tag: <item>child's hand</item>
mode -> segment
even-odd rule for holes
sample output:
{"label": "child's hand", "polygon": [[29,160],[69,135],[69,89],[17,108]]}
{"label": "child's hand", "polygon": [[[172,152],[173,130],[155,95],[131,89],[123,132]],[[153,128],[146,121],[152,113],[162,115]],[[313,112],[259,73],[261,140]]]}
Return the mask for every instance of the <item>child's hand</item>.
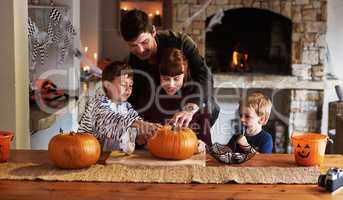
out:
{"label": "child's hand", "polygon": [[197,150],[198,152],[196,153],[202,153],[206,151],[206,145],[203,141],[199,140],[198,141],[198,146]]}
{"label": "child's hand", "polygon": [[248,142],[245,136],[244,135],[240,135],[236,140],[236,142],[240,147],[243,151],[248,152],[255,151],[256,153],[256,151]]}
{"label": "child's hand", "polygon": [[236,142],[238,144],[241,146],[250,146],[245,136],[244,135],[240,135],[242,136],[237,137]]}
{"label": "child's hand", "polygon": [[136,144],[141,145],[147,144],[146,143],[146,139],[145,141],[144,135],[138,134],[136,138]]}
{"label": "child's hand", "polygon": [[158,129],[162,127],[162,125],[156,123],[152,123],[144,121],[141,120],[138,124],[137,128],[139,128],[140,134],[146,141],[152,137],[153,137],[155,133],[156,133]]}

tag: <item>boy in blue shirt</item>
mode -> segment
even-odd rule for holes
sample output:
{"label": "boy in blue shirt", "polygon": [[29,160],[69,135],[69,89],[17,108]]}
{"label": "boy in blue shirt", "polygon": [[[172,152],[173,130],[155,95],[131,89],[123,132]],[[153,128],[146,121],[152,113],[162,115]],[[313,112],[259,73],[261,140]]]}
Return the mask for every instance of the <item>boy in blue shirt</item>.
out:
{"label": "boy in blue shirt", "polygon": [[240,112],[240,119],[242,124],[244,128],[243,134],[237,134],[233,136],[230,140],[228,145],[234,152],[238,152],[243,153],[248,151],[252,148],[261,153],[272,153],[273,147],[273,140],[271,135],[267,132],[262,129],[262,126],[266,124],[269,118],[272,106],[270,99],[261,93],[253,93],[248,96],[243,102],[240,102],[239,110]]}

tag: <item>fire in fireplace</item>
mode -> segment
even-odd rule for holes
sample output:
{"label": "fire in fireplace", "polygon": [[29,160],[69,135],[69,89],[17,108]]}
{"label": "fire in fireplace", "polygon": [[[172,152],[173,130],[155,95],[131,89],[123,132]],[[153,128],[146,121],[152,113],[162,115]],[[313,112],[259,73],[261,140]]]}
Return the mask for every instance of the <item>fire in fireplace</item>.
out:
{"label": "fire in fireplace", "polygon": [[[206,33],[206,60],[213,72],[218,73],[227,72],[272,74],[285,75],[291,75],[291,62],[292,28],[292,24],[291,20],[279,14],[266,10],[251,8],[239,8],[239,9],[226,10],[221,24],[215,26],[211,31]],[[212,16],[207,19],[206,23],[208,24]]]}
{"label": "fire in fireplace", "polygon": [[231,71],[234,72],[249,72],[248,59],[248,53],[246,52],[241,48],[240,47],[240,43],[236,43],[238,44],[234,47],[231,59],[230,66],[229,66]]}

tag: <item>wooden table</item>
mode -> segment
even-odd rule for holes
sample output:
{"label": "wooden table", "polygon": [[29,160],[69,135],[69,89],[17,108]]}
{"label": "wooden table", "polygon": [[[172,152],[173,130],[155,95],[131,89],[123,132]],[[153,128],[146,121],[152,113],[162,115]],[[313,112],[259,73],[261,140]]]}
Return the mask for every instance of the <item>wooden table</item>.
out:
{"label": "wooden table", "polygon": [[[46,200],[53,199],[90,199],[94,200],[103,199],[180,199],[223,199],[227,200],[250,199],[275,199],[319,200],[332,199],[343,200],[343,191],[332,195],[315,185],[292,185],[278,184],[274,185],[232,184],[153,184],[131,183],[116,183],[70,182],[56,182],[34,181],[0,181],[0,200],[15,199],[24,199],[37,200],[42,199]],[[29,151],[17,150],[11,152],[10,162],[24,162],[45,163],[49,163],[47,151]],[[330,167],[334,166],[343,167],[343,156],[339,155],[326,155],[325,162],[321,167],[321,171],[324,172]],[[277,154],[269,155],[258,154],[255,159],[261,160],[265,156],[281,156]],[[215,161],[209,161],[213,164]]]}

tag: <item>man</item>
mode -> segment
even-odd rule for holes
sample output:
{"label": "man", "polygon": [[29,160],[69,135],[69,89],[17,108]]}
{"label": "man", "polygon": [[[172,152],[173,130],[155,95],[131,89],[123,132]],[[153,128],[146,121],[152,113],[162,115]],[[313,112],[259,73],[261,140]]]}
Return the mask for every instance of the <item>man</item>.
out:
{"label": "man", "polygon": [[216,103],[212,94],[213,90],[213,79],[210,71],[206,65],[203,59],[199,54],[196,45],[192,39],[185,34],[167,31],[156,32],[155,28],[150,22],[147,14],[142,11],[136,9],[127,12],[122,16],[120,26],[122,35],[129,47],[130,54],[128,60],[128,62],[136,72],[134,78],[134,83],[132,95],[129,101],[145,120],[150,121],[155,113],[160,111],[154,102],[156,92],[156,88],[159,84],[159,75],[158,66],[160,50],[164,48],[177,48],[182,50],[188,61],[190,71],[190,75],[196,84],[198,100],[197,103],[186,103],[181,112],[177,112],[171,120],[176,127],[187,127],[193,116],[199,109],[207,116],[209,125],[212,126],[218,117],[219,111],[219,107]]}

